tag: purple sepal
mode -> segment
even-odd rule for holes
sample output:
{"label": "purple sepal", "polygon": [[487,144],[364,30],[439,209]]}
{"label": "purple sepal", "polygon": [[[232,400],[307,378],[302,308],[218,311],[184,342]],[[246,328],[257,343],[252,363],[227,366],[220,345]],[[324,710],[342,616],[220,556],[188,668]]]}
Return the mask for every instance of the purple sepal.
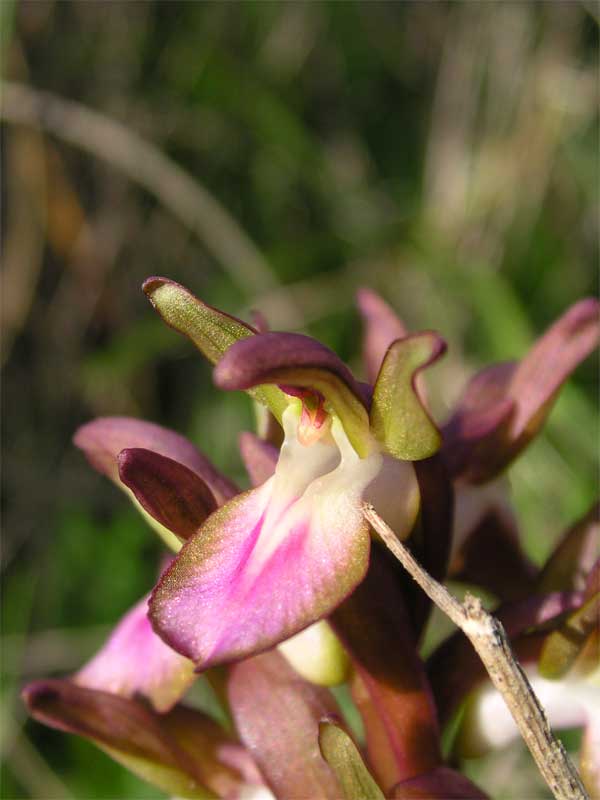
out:
{"label": "purple sepal", "polygon": [[241,340],[232,345],[214,369],[214,378],[216,385],[225,390],[249,389],[266,384],[273,384],[311,390],[323,396],[339,417],[355,449],[363,455],[365,451],[369,425],[364,393],[361,385],[356,381],[347,367],[334,352],[317,341],[301,334],[287,333],[267,333]]}
{"label": "purple sepal", "polygon": [[454,476],[476,484],[489,481],[509,464],[538,432],[542,426],[562,385],[571,373],[596,347],[600,331],[599,302],[592,298],[587,298],[575,304],[549,328],[522,361],[495,365],[476,375],[469,384],[457,410],[444,428],[444,451]]}
{"label": "purple sepal", "polygon": [[323,371],[331,375],[333,379],[342,383],[360,400],[362,396],[361,389],[350,371],[334,352],[316,340],[304,334],[271,332],[239,341],[229,349],[216,367],[214,373],[215,384],[223,389],[248,389],[263,383],[278,383],[318,389],[310,383],[297,383],[292,379],[298,371],[300,380],[302,370],[312,370]]}
{"label": "purple sepal", "polygon": [[415,648],[415,639],[406,608],[404,595],[397,580],[396,562],[374,542],[371,549],[371,561],[366,578],[346,601],[335,611],[330,619],[335,631],[348,651],[354,667],[351,689],[365,728],[369,766],[378,782],[385,789],[403,780],[434,768],[441,762],[438,725],[431,692],[424,668]]}
{"label": "purple sepal", "polygon": [[274,474],[279,454],[279,449],[269,442],[262,439],[253,433],[247,432],[242,432],[239,436],[239,446],[243,462],[250,477],[253,486],[259,486]]}
{"label": "purple sepal", "polygon": [[363,358],[369,382],[374,385],[384,357],[389,347],[394,341],[407,335],[408,331],[390,306],[375,292],[368,288],[363,287],[358,290],[356,295],[357,303],[364,324],[363,345]]}
{"label": "purple sepal", "polygon": [[104,417],[95,419],[77,429],[73,439],[75,445],[81,449],[94,468],[114,481],[117,485],[121,485],[118,471],[117,456],[123,450],[129,448],[143,448],[179,462],[197,474],[210,488],[220,505],[238,493],[237,487],[219,472],[210,462],[189,440],[177,433],[156,424],[129,417]]}
{"label": "purple sepal", "polygon": [[237,766],[248,757],[239,744],[227,737],[218,724],[201,712],[178,706],[167,714],[159,715],[152,711],[143,703],[104,692],[80,687],[67,680],[46,680],[31,684],[22,691],[23,699],[33,717],[51,727],[89,739],[139,776],[170,794],[188,798],[205,797],[209,791],[219,796],[236,797],[245,779]]}
{"label": "purple sepal", "polygon": [[119,476],[124,484],[132,490],[137,500],[150,515],[184,542],[193,535],[204,521],[217,508],[217,503],[209,487],[197,474],[179,462],[143,448],[131,448],[121,451],[118,457]]}
{"label": "purple sepal", "polygon": [[447,767],[440,766],[427,773],[415,777],[398,784],[393,788],[391,796],[394,800],[487,800],[488,796],[463,775]]}
{"label": "purple sepal", "polygon": [[148,700],[158,713],[168,711],[184,694],[196,678],[193,663],[170,648],[153,632],[148,617],[148,597],[145,597],[124,615],[98,653],[73,676],[73,681],[84,688],[99,690],[129,698],[140,696]]}
{"label": "purple sepal", "polygon": [[276,796],[297,800],[316,798],[324,800],[338,800],[343,796],[338,783],[331,769],[321,757],[318,744],[319,722],[324,717],[340,714],[331,692],[309,683],[300,677],[275,650],[236,664],[231,669],[228,684],[228,694],[233,718],[242,740]]}
{"label": "purple sepal", "polygon": [[[437,454],[429,458],[413,463],[418,483],[421,500],[419,520],[407,544],[420,562],[436,580],[443,582],[446,577],[451,544],[454,501],[454,492],[444,460]],[[419,639],[425,627],[431,608],[431,601],[404,570],[402,576],[407,598],[407,603],[415,635]]]}
{"label": "purple sepal", "polygon": [[492,479],[499,470],[496,463],[499,456],[498,449],[504,446],[510,420],[515,412],[515,401],[504,393],[516,368],[516,362],[508,362],[487,367],[475,375],[468,384],[457,409],[443,428],[443,443],[442,451],[453,477],[473,483],[481,483]]}
{"label": "purple sepal", "polygon": [[453,560],[449,574],[455,580],[484,587],[503,601],[515,600],[527,594],[535,581],[536,569],[524,552],[518,537],[507,516],[492,506],[467,538]]}

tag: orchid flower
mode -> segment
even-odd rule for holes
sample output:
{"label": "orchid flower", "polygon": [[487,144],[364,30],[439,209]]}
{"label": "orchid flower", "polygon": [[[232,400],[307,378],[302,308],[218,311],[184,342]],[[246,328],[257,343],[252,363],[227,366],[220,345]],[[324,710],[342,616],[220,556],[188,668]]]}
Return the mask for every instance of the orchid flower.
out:
{"label": "orchid flower", "polygon": [[167,323],[189,337],[216,365],[213,379],[222,390],[248,390],[280,420],[284,437],[273,476],[256,488],[239,495],[211,514],[196,534],[191,537],[155,589],[149,606],[153,627],[171,647],[194,661],[202,669],[248,656],[279,643],[331,613],[365,577],[369,559],[370,535],[359,506],[361,498],[374,503],[401,538],[410,535],[419,509],[419,488],[411,461],[431,456],[441,444],[440,434],[423,407],[414,388],[414,374],[442,354],[445,345],[432,331],[401,339],[389,348],[373,389],[357,382],[338,356],[313,339],[299,334],[257,333],[242,322],[210,308],[179,285],[162,278],[150,278],[143,286],[152,303]]}
{"label": "orchid flower", "polygon": [[[141,777],[176,797],[264,800],[318,797],[327,800],[414,800],[484,800],[486,795],[442,758],[441,729],[465,700],[468,712],[457,747],[496,745],[513,735],[486,683],[482,665],[461,636],[451,636],[424,664],[417,648],[431,605],[371,535],[359,508],[361,500],[369,501],[439,581],[452,571],[492,590],[503,601],[497,610],[520,658],[540,690],[562,686],[547,696],[553,722],[586,724],[581,766],[591,788],[597,787],[598,718],[588,708],[597,697],[591,665],[598,638],[597,510],[572,527],[542,570],[537,570],[523,557],[516,523],[497,477],[539,429],[561,384],[598,339],[597,304],[589,299],[576,305],[551,327],[520,365],[490,367],[474,379],[441,433],[429,414],[422,372],[444,352],[444,342],[432,331],[409,335],[388,304],[368,289],[359,292],[359,307],[366,324],[364,352],[370,385],[359,383],[334,353],[308,336],[268,332],[263,319],[254,328],[201,302],[180,285],[163,278],[150,278],[143,288],[165,322],[186,336],[215,364],[214,381],[222,390],[245,390],[265,409],[269,432],[279,424],[278,444],[250,433],[240,435],[240,449],[254,488],[241,493],[194,445],[176,433],[149,422],[120,417],[96,419],[76,431],[75,442],[94,466],[125,492],[175,555],[154,589],[124,616],[99,652],[72,677],[31,683],[22,694],[32,715],[50,726],[84,736]],[[227,732],[205,713],[181,702],[199,673],[206,670],[232,720]],[[355,738],[327,686],[346,681],[365,734]],[[569,715],[553,705],[568,691]]]}

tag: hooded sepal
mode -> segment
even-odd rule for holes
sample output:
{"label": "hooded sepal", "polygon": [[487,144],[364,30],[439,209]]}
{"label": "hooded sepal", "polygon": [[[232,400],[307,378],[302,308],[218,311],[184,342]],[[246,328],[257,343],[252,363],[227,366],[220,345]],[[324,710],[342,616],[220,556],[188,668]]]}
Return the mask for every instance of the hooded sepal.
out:
{"label": "hooded sepal", "polygon": [[589,298],[576,303],[540,338],[522,361],[494,365],[482,371],[470,381],[456,411],[444,428],[444,450],[454,476],[473,483],[482,483],[490,480],[510,464],[542,427],[561,386],[573,371],[596,347],[600,333],[599,304],[595,299]]}
{"label": "hooded sepal", "polygon": [[237,730],[268,784],[276,796],[292,800],[315,798],[322,800],[339,800],[342,794],[334,773],[320,755],[318,743],[318,726],[321,718],[340,714],[331,692],[306,682],[291,668],[279,653],[273,651],[236,664],[231,669],[228,687],[230,705]]}
{"label": "hooded sepal", "polygon": [[89,739],[114,759],[143,779],[174,796],[206,800],[229,794],[234,797],[244,778],[237,769],[228,765],[221,756],[230,757],[240,746],[228,738],[214,721],[200,712],[178,706],[165,715],[158,715],[140,702],[100,691],[80,687],[67,680],[46,680],[31,684],[24,689],[23,698],[32,716],[48,726]]}
{"label": "hooded sepal", "polygon": [[319,727],[319,747],[323,757],[335,774],[341,786],[344,800],[385,800],[383,793],[369,772],[353,740],[339,724],[333,719],[327,719],[320,722]]}
{"label": "hooded sepal", "polygon": [[391,455],[402,460],[417,461],[431,456],[441,447],[441,435],[420,397],[416,385],[416,379],[419,372],[433,363],[445,352],[446,344],[435,332],[427,331],[408,336],[392,343],[385,356],[375,384],[370,414],[370,422],[375,436]]}
{"label": "hooded sepal", "polygon": [[[236,318],[216,309],[200,300],[184,287],[169,279],[161,277],[150,277],[144,283],[142,288],[157,312],[168,325],[191,340],[204,356],[214,364],[218,363],[227,350],[236,342],[248,337],[254,337],[258,331]],[[257,387],[252,393],[258,401],[268,406],[279,421],[287,403],[283,394],[275,386]]]}
{"label": "hooded sepal", "polygon": [[73,676],[73,681],[80,686],[130,698],[140,696],[148,700],[157,712],[163,713],[169,710],[183,695],[196,678],[193,662],[171,649],[153,632],[148,617],[148,597],[145,597],[122,618],[98,653]]}
{"label": "hooded sepal", "polygon": [[306,390],[313,394],[316,402],[323,397],[326,409],[338,416],[349,440],[356,451],[363,458],[370,450],[369,422],[364,389],[354,378],[346,366],[333,351],[308,336],[290,333],[267,333],[259,336],[241,340],[229,349],[214,371],[214,381],[220,388],[229,390],[247,389],[264,384],[275,384],[295,390]]}
{"label": "hooded sepal", "polygon": [[405,337],[408,332],[404,325],[390,306],[374,291],[365,287],[358,289],[356,297],[358,308],[362,318],[364,327],[363,342],[363,359],[366,369],[369,382],[374,385],[385,355],[389,347],[395,340]]}
{"label": "hooded sepal", "polygon": [[182,464],[152,451],[141,448],[130,448],[121,451],[117,459],[120,479],[133,493],[136,499],[148,514],[183,541],[189,539],[217,506],[217,502],[209,487],[198,474]]}

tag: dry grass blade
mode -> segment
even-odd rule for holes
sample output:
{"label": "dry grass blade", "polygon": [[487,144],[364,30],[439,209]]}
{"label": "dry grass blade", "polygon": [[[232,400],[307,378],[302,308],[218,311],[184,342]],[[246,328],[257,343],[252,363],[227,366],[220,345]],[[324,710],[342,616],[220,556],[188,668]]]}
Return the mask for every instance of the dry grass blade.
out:
{"label": "dry grass blade", "polygon": [[[82,105],[7,80],[4,84],[0,117],[14,124],[37,126],[67,142],[105,160],[123,172],[154,195],[193,232],[200,237],[210,251],[239,287],[250,296],[276,287],[278,283],[265,259],[236,221],[207,190],[157,148],[117,121]],[[288,312],[292,320],[298,320],[298,311],[289,304]]]}

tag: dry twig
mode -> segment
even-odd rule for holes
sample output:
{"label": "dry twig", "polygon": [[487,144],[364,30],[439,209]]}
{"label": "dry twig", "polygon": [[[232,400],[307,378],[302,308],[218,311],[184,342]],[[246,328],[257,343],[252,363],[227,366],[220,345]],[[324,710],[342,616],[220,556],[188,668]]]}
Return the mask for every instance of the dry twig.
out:
{"label": "dry twig", "polygon": [[480,599],[468,594],[462,604],[442,585],[433,579],[417,561],[370,505],[364,504],[362,513],[394,555],[428,596],[467,636],[483,663],[493,684],[503,697],[541,773],[557,800],[590,800],[577,772],[560,741],[554,737],[544,711],[520,665],[516,660],[502,624],[482,607]]}

